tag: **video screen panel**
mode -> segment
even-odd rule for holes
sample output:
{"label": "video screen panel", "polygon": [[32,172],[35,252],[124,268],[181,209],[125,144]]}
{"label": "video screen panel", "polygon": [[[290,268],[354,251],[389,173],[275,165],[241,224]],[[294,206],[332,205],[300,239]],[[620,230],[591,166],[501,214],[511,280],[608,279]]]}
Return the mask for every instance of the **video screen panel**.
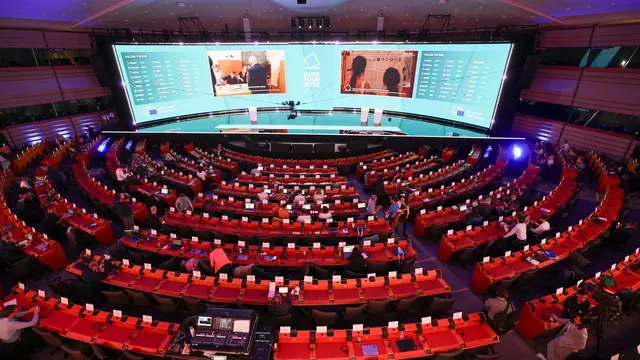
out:
{"label": "video screen panel", "polygon": [[283,106],[281,102],[300,101],[299,109],[331,110],[336,107],[383,109],[441,118],[487,128],[491,126],[511,51],[511,44],[347,44],[279,44],[195,45],[115,45],[114,49],[133,116],[137,123],[224,110]]}

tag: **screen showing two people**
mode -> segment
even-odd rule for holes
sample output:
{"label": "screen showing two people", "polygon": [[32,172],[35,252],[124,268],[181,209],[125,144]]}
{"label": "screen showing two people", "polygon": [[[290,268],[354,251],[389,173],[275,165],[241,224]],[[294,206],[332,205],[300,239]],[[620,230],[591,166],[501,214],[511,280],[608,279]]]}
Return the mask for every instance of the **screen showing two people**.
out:
{"label": "screen showing two people", "polygon": [[297,109],[330,110],[336,107],[381,109],[440,118],[487,128],[491,126],[511,50],[511,44],[349,44],[213,45],[114,45],[116,56],[133,116],[137,123],[188,115],[235,109],[274,107],[290,101],[301,102]]}

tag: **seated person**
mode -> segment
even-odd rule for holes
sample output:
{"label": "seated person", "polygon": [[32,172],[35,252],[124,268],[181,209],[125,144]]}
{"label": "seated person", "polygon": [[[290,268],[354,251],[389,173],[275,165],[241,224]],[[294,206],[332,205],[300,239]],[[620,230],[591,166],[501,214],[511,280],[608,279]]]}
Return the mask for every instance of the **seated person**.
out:
{"label": "seated person", "polygon": [[354,247],[351,255],[347,259],[349,262],[346,269],[351,272],[355,274],[366,274],[366,269],[367,265],[366,260],[362,254],[362,250],[358,247]]}
{"label": "seated person", "polygon": [[156,206],[151,206],[150,209],[149,219],[147,221],[148,228],[153,229],[157,231],[161,231],[163,223],[157,213],[158,210]]}
{"label": "seated person", "polygon": [[289,314],[293,306],[290,298],[288,294],[284,294],[276,293],[273,298],[270,302],[268,306],[268,314],[279,317]]}
{"label": "seated person", "polygon": [[563,309],[562,318],[569,318],[571,319],[577,316],[583,316],[587,314],[591,308],[591,304],[588,297],[588,291],[582,288],[577,291],[575,295],[566,298],[563,304]]}
{"label": "seated person", "polygon": [[475,226],[480,226],[483,224],[484,218],[480,213],[480,211],[479,207],[475,207],[471,210],[471,214],[469,218],[467,219],[466,224],[468,226],[477,227]]}
{"label": "seated person", "polygon": [[622,243],[627,241],[635,235],[637,231],[637,223],[634,221],[626,223],[622,222],[618,222],[615,229],[612,232],[610,238],[616,243]]}
{"label": "seated person", "polygon": [[506,238],[513,237],[511,236],[516,235],[517,240],[513,242],[512,250],[523,248],[526,244],[527,238],[527,218],[522,215],[518,216],[517,224],[510,229],[506,223],[502,222],[500,224],[504,229],[507,233],[502,237]]}
{"label": "seated person", "polygon": [[283,207],[279,205],[274,205],[275,218],[274,216],[273,220],[276,221],[281,221],[285,219],[289,219],[290,215],[286,208]]}
{"label": "seated person", "polygon": [[312,220],[312,218],[308,210],[304,209],[301,209],[300,214],[297,218],[296,221],[302,223],[311,222]]}
{"label": "seated person", "polygon": [[490,217],[493,211],[492,200],[490,197],[486,197],[477,207],[480,215],[481,216],[486,219]]}
{"label": "seated person", "polygon": [[227,85],[235,85],[239,83],[239,80],[235,71],[232,71],[230,74],[222,78]]}
{"label": "seated person", "polygon": [[503,205],[501,210],[508,215],[509,215],[513,212],[518,210],[520,206],[520,203],[518,199],[518,195],[514,193],[513,192],[510,196],[510,200],[504,205]]}
{"label": "seated person", "polygon": [[179,197],[177,199],[175,203],[175,207],[178,212],[194,211],[193,210],[194,208],[189,198],[183,193],[181,193]]}
{"label": "seated person", "polygon": [[223,273],[230,274],[232,273],[232,263],[222,248],[216,248],[209,253],[210,266],[213,268],[215,274]]}
{"label": "seated person", "polygon": [[[34,340],[22,335],[22,330],[34,326],[38,324],[40,310],[39,306],[35,306],[24,312],[17,312],[17,305],[6,305],[0,311],[0,342],[7,345],[7,346],[2,349],[11,352],[16,346],[19,348],[35,346],[38,343],[33,343]],[[30,321],[20,321],[19,318],[29,314],[30,312],[34,315]],[[11,356],[7,356],[7,358],[15,358]]]}
{"label": "seated person", "polygon": [[306,203],[306,198],[302,192],[300,192],[296,194],[294,198],[294,203],[298,204],[302,204]]}
{"label": "seated person", "polygon": [[586,166],[586,164],[583,157],[578,157],[577,161],[576,159],[575,167],[578,172],[581,172],[585,170]]}
{"label": "seated person", "polygon": [[504,333],[509,330],[510,326],[509,316],[515,311],[515,307],[513,303],[508,300],[508,292],[506,288],[499,287],[496,291],[496,296],[492,298],[487,299],[484,304],[484,310],[486,313],[489,320],[488,323],[497,333]]}
{"label": "seated person", "polygon": [[530,225],[530,229],[532,234],[534,234],[536,238],[540,238],[544,233],[548,232],[551,228],[549,221],[548,223],[549,217],[544,214],[540,216],[540,220],[537,222],[532,222]]}
{"label": "seated person", "polygon": [[321,211],[318,215],[318,219],[323,220],[331,219],[332,218],[332,214],[328,206],[326,206],[326,205],[322,207]]}
{"label": "seated person", "polygon": [[130,175],[126,167],[120,167],[116,169],[116,177],[117,181],[121,182],[125,182],[125,181]]}
{"label": "seated person", "polygon": [[186,260],[182,260],[180,266],[180,270],[187,273],[192,273],[195,271],[201,271],[200,266],[200,260],[195,258],[193,258]]}
{"label": "seated person", "polygon": [[258,198],[260,202],[262,202],[269,199],[269,194],[264,191],[258,193]]}
{"label": "seated person", "polygon": [[324,201],[324,199],[325,197],[323,192],[320,188],[318,191],[317,189],[313,196],[313,200],[317,202],[320,201],[320,202]]}

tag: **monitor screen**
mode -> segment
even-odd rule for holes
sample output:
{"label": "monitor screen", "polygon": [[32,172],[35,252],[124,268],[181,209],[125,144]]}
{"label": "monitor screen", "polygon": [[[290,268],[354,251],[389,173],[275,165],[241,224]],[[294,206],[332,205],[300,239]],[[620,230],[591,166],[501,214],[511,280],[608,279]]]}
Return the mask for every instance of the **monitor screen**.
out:
{"label": "monitor screen", "polygon": [[131,44],[113,45],[131,111],[135,122],[139,123],[181,116],[252,107],[277,107],[292,100],[301,102],[297,109],[330,110],[337,107],[366,108],[374,107],[386,110],[423,115],[489,128],[492,122],[512,48],[511,43],[463,44],[390,44],[334,43],[328,44],[308,44],[142,45]]}
{"label": "monitor screen", "polygon": [[210,327],[213,325],[212,322],[212,317],[200,316],[199,315],[197,325],[200,327]]}
{"label": "monitor screen", "polygon": [[221,330],[230,330],[232,327],[233,323],[233,319],[229,318],[215,318],[215,328]]}

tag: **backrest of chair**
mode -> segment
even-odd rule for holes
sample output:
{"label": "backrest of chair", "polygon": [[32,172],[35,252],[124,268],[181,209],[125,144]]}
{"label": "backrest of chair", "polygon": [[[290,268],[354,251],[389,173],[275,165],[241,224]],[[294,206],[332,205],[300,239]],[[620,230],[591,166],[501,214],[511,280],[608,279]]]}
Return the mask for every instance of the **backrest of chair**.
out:
{"label": "backrest of chair", "polygon": [[451,360],[460,359],[464,351],[463,349],[458,349],[447,352],[441,353],[437,355],[436,360]]}
{"label": "backrest of chair", "polygon": [[388,299],[384,299],[386,300],[369,300],[367,303],[367,307],[366,311],[370,314],[374,314],[379,315],[385,313],[389,306],[392,300]]}
{"label": "backrest of chair", "polygon": [[335,325],[337,316],[335,312],[329,312],[313,309],[312,312],[314,320],[316,326],[322,326]]}
{"label": "backrest of chair", "polygon": [[132,301],[132,305],[135,306],[148,306],[149,304],[149,300],[144,293],[127,289],[124,291],[128,294]]}
{"label": "backrest of chair", "polygon": [[32,328],[47,344],[55,346],[59,346],[63,343],[62,342],[61,338],[58,337],[52,333],[46,330],[40,328],[34,327]]}
{"label": "backrest of chair", "polygon": [[400,299],[396,307],[396,311],[399,312],[407,311],[413,307],[416,303],[418,299],[418,296],[412,296],[414,297]]}
{"label": "backrest of chair", "polygon": [[107,300],[111,306],[118,308],[120,308],[130,303],[130,299],[124,291],[120,290],[121,291],[102,291],[103,295],[107,298]]}
{"label": "backrest of chair", "polygon": [[435,297],[432,301],[430,308],[434,311],[444,313],[448,312],[452,307],[455,302],[455,299],[448,299]]}
{"label": "backrest of chair", "polygon": [[360,320],[362,318],[367,307],[367,303],[362,305],[354,307],[347,307],[345,308],[344,319],[348,321]]}

